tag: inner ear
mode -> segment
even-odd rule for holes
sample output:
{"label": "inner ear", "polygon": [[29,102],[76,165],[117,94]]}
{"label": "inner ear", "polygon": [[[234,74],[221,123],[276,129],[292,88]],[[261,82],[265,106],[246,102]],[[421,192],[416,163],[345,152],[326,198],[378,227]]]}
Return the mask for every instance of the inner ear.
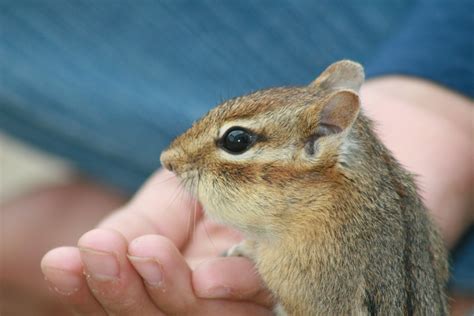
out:
{"label": "inner ear", "polygon": [[357,117],[360,107],[360,102],[358,94],[351,90],[341,90],[332,94],[325,100],[319,116],[319,128],[322,128],[328,132],[338,133],[350,127]]}
{"label": "inner ear", "polygon": [[309,135],[305,143],[305,151],[310,155],[314,155],[317,150],[317,140],[322,137],[341,133],[351,127],[358,115],[360,106],[359,96],[353,90],[341,90],[331,94],[324,100],[310,106],[306,109],[303,116],[306,123],[302,126],[307,126],[306,135]]}
{"label": "inner ear", "polygon": [[306,141],[305,144],[305,150],[307,154],[311,155],[311,156],[315,154],[317,150],[317,146],[316,141],[321,137],[339,133],[341,132],[341,129],[336,126],[323,124],[319,124],[316,128],[316,129]]}

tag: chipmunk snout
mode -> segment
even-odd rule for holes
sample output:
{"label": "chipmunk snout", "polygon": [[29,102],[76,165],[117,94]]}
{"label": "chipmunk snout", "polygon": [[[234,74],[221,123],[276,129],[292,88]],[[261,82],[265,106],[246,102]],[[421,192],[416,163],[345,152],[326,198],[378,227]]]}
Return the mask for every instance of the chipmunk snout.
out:
{"label": "chipmunk snout", "polygon": [[168,149],[161,153],[160,159],[162,166],[168,170],[173,172],[174,167],[173,164],[175,157],[175,153],[174,155],[173,151]]}

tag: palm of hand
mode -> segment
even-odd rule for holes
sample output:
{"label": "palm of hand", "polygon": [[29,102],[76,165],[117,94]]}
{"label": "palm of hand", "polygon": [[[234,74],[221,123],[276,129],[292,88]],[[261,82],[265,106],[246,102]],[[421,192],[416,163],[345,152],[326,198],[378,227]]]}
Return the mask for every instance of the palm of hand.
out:
{"label": "palm of hand", "polygon": [[[99,224],[99,228],[88,232],[81,237],[78,243],[79,248],[65,247],[53,249],[43,258],[42,267],[46,277],[51,280],[63,279],[64,271],[80,276],[82,284],[79,289],[71,293],[57,293],[60,300],[81,315],[93,312],[98,314],[153,315],[271,315],[270,309],[272,302],[256,273],[252,263],[244,258],[223,258],[217,256],[242,238],[237,232],[213,222],[203,215],[202,210],[190,196],[180,188],[178,180],[170,173],[162,171],[152,177],[127,205],[113,213]],[[92,253],[113,254],[119,263],[119,274],[112,281],[108,278],[94,277],[90,263],[86,258]],[[162,282],[154,283],[157,272],[162,275]],[[82,269],[86,270],[87,278],[82,277]]]}

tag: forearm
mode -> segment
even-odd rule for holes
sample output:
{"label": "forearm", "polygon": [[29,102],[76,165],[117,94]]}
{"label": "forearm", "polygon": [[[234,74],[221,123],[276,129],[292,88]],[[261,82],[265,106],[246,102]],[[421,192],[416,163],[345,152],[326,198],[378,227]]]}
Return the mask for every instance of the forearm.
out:
{"label": "forearm", "polygon": [[377,122],[377,131],[383,141],[401,163],[417,176],[420,192],[440,229],[448,246],[452,247],[473,220],[472,208],[473,200],[471,192],[474,180],[472,134],[473,136],[473,109],[472,101],[447,89],[425,81],[408,77],[390,76],[368,81],[362,90],[362,98],[365,110],[369,116]]}

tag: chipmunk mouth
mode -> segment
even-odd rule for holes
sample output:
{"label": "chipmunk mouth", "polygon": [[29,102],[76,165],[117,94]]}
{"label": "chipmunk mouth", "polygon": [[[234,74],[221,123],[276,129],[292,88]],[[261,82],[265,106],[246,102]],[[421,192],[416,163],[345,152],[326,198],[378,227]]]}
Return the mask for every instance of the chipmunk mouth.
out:
{"label": "chipmunk mouth", "polygon": [[[204,176],[205,175],[198,170],[194,169],[189,169],[177,175],[183,189],[190,194],[193,199],[200,204],[205,214],[209,215],[209,217],[219,222],[223,222],[221,216],[221,212],[215,212],[220,209],[220,210],[225,209],[225,205],[229,203],[223,203],[220,195],[215,191],[216,187],[211,189],[212,192],[209,191],[209,185],[205,183],[207,179],[203,179]],[[222,207],[217,207],[218,204]]]}

